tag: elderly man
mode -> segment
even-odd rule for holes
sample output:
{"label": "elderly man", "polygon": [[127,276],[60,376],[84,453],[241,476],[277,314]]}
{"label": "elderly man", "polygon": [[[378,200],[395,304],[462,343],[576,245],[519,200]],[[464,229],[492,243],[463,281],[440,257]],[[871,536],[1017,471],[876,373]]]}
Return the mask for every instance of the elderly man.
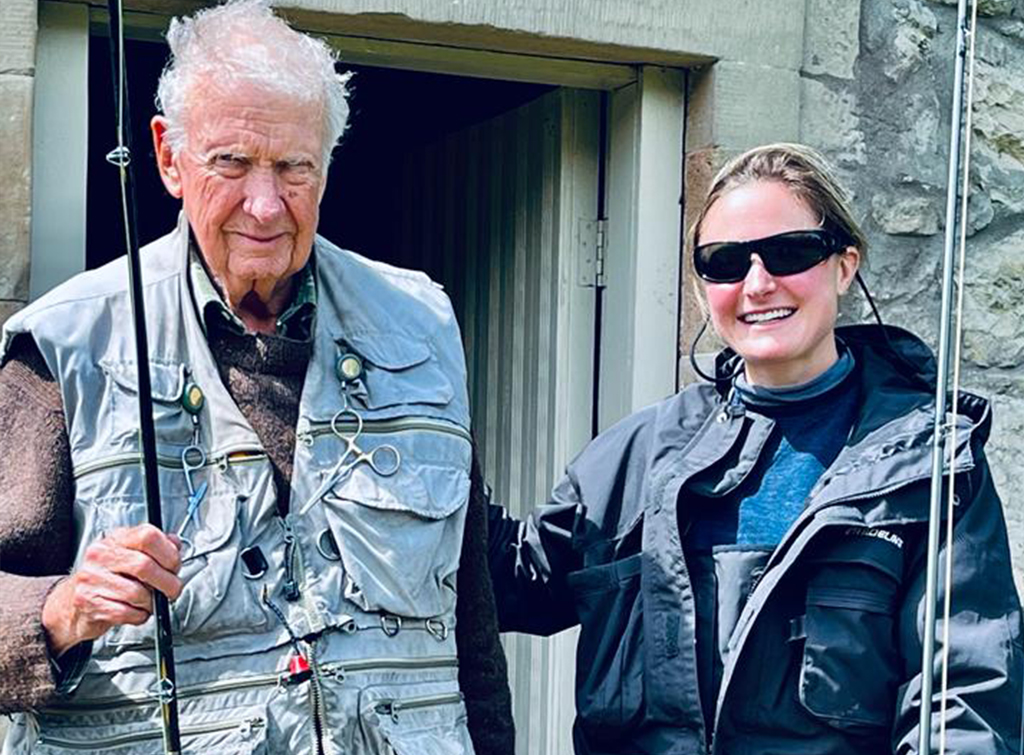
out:
{"label": "elderly man", "polygon": [[446,295],[423,275],[371,262],[315,236],[331,150],[346,126],[346,84],[325,44],[291,30],[260,1],[243,0],[173,22],[168,35],[173,59],[162,76],[152,131],[160,176],[184,208],[176,230],[142,250],[153,388],[165,533],[146,525],[137,433],[137,380],[123,260],[69,281],[10,319],[5,327],[0,385],[0,437],[5,445],[0,492],[0,712],[18,711],[2,752],[159,752],[150,591],[163,591],[172,601],[182,733],[188,753],[510,753],[512,737],[508,690],[485,559],[486,523],[481,498],[470,495],[471,448],[465,372],[457,326]]}

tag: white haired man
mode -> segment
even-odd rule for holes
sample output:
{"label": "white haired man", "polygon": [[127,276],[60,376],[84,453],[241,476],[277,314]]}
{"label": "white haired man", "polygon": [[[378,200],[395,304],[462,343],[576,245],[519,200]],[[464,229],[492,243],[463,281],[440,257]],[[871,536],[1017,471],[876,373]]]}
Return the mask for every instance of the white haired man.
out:
{"label": "white haired man", "polygon": [[241,0],[173,22],[168,33],[172,58],[161,79],[152,131],[158,167],[166,189],[183,203],[178,227],[143,251],[162,507],[168,535],[146,524],[134,398],[137,387],[124,260],[74,278],[10,319],[4,329],[0,375],[0,480],[0,632],[0,712],[17,712],[2,752],[159,752],[150,590],[171,598],[182,731],[187,752],[483,754],[512,752],[509,695],[486,564],[486,523],[481,497],[470,494],[471,440],[461,341],[448,299],[426,276],[368,261],[315,235],[330,155],[347,122],[345,82],[325,44],[289,29],[261,0]]}

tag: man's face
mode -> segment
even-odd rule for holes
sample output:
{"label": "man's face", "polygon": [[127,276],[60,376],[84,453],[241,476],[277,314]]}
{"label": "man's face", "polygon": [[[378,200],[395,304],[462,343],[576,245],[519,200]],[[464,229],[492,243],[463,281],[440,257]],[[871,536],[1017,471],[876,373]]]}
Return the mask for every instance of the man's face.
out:
{"label": "man's face", "polygon": [[186,143],[175,155],[166,140],[166,121],[160,116],[154,118],[152,126],[160,173],[170,194],[183,200],[183,207],[208,268],[232,307],[237,308],[244,298],[255,295],[264,306],[288,294],[290,276],[304,267],[309,257],[318,221],[318,207],[325,185],[325,168],[322,164],[323,117],[320,107],[247,86],[231,91],[194,87],[185,127]]}

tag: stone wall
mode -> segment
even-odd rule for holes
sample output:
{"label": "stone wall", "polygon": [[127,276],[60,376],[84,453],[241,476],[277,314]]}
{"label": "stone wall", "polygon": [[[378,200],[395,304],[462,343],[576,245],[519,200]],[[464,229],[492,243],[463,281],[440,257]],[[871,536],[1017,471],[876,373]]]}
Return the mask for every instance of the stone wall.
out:
{"label": "stone wall", "polygon": [[[953,88],[956,17],[955,0],[863,0],[859,5],[845,0],[808,0],[801,96],[801,139],[824,150],[839,166],[846,184],[851,188],[871,243],[865,277],[886,321],[910,328],[934,344],[937,338],[945,207],[945,190]],[[964,328],[964,384],[993,398],[995,422],[988,450],[996,483],[1005,502],[1019,586],[1024,588],[1024,479],[1019,466],[1024,449],[1024,0],[981,0],[974,96]],[[867,318],[868,312],[860,297],[851,297],[843,315],[848,322]]]}
{"label": "stone wall", "polygon": [[28,300],[29,241],[31,208],[31,157],[32,135],[31,123],[37,23],[35,0],[4,0],[0,5],[0,164],[6,168],[0,187],[0,322]]}

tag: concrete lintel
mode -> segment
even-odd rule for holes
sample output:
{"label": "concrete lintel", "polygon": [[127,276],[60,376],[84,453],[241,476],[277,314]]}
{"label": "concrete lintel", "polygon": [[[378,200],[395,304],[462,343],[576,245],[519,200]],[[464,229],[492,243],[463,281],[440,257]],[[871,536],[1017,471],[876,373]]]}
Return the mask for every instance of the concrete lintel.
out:
{"label": "concrete lintel", "polygon": [[448,0],[285,0],[281,7],[295,9],[297,17],[309,11],[346,17],[342,22],[347,33],[376,34],[375,28],[382,24],[390,31],[405,25],[404,34],[432,36],[418,40],[460,44],[486,44],[492,49],[539,54],[583,53],[607,61],[677,65],[702,59],[742,58],[763,64],[799,68],[803,53],[804,0],[780,0],[770,3],[753,3],[748,0],[722,0],[700,3],[682,3],[671,0],[607,0],[599,3],[588,0],[523,0],[513,3],[452,2]]}
{"label": "concrete lintel", "polygon": [[[518,0],[514,3],[453,0],[284,0],[276,5],[300,27],[312,31],[378,39],[400,40],[513,53],[617,63],[687,66],[716,59],[742,59],[756,64],[798,69],[803,59],[805,0],[774,0],[769,4],[738,0],[692,3],[662,0]],[[188,13],[205,4],[189,0],[127,0],[128,9],[161,15]]]}

